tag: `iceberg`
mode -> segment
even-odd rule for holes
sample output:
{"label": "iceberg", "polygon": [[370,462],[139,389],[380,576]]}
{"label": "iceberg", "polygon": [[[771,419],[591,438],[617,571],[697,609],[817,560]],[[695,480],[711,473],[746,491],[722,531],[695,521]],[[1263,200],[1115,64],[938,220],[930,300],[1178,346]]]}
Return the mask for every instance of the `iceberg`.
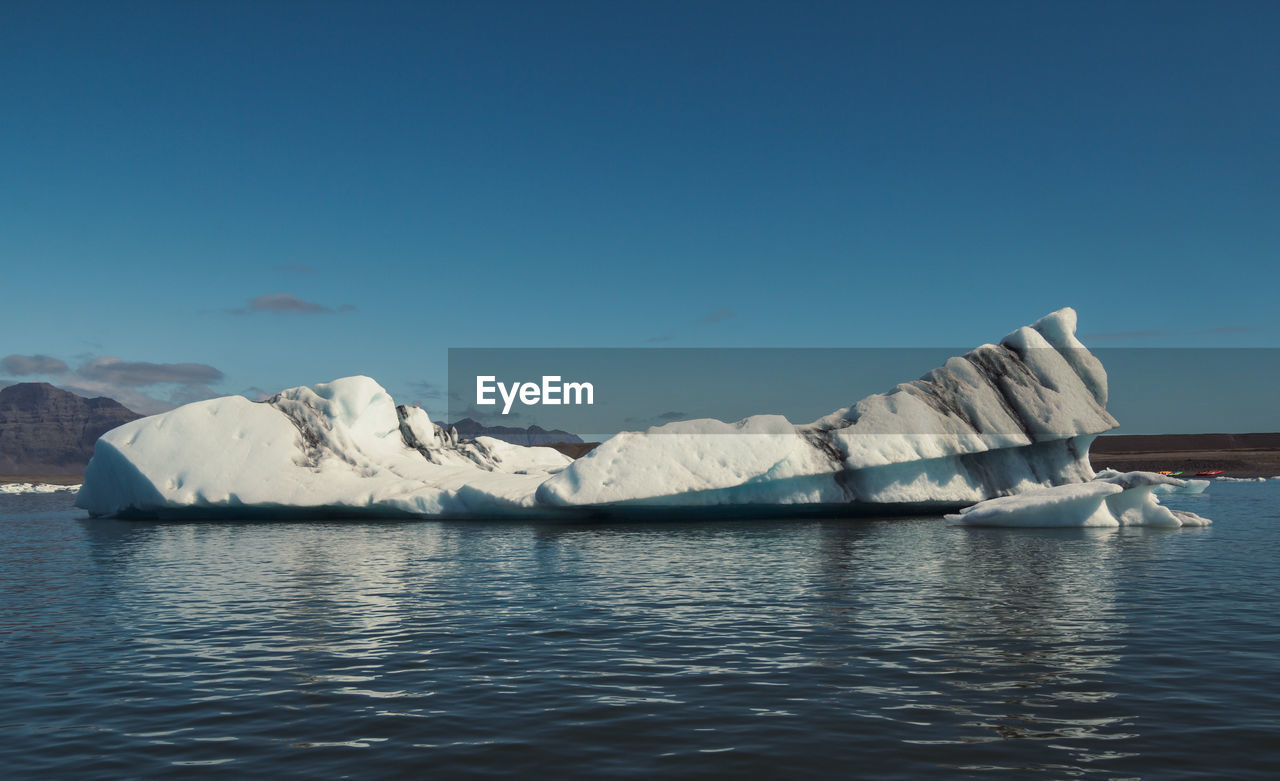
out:
{"label": "iceberg", "polygon": [[800,512],[866,513],[943,512],[971,505],[969,521],[994,515],[982,502],[1046,489],[1059,490],[1055,503],[1105,501],[1113,517],[1132,516],[1113,495],[1138,489],[1095,478],[1087,454],[1094,437],[1119,425],[1106,410],[1108,380],[1101,364],[1075,337],[1076,313],[1065,308],[882,394],[875,394],[807,424],[796,425],[780,415],[759,415],[731,423],[709,419],[677,422],[639,432],[621,432],[576,462],[550,448],[518,446],[483,436],[467,442],[434,422],[417,406],[399,406],[375,380],[360,376],[286,390],[260,403],[234,396],[198,402],[120,426],[99,438],[75,503],[95,516],[185,517],[230,515],[235,517],[360,516],[437,517],[622,517],[678,507],[689,518],[701,513]]}
{"label": "iceberg", "polygon": [[1096,527],[1135,526],[1172,527],[1209,525],[1211,521],[1191,512],[1171,509],[1161,505],[1155,497],[1156,490],[1166,486],[1175,488],[1186,487],[1185,481],[1151,472],[1121,472],[1103,469],[1092,481],[1033,490],[1024,493],[990,499],[946,516],[947,520],[958,525],[1032,527]]}

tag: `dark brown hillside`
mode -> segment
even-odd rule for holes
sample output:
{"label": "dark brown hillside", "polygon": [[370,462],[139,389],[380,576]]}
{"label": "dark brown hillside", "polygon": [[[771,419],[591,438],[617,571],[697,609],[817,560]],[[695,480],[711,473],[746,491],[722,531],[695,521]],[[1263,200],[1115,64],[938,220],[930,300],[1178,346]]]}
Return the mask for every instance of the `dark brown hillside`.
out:
{"label": "dark brown hillside", "polygon": [[94,443],[105,432],[141,416],[108,397],[86,398],[45,383],[21,383],[0,389],[0,474],[41,474],[50,475],[82,473],[92,454]]}

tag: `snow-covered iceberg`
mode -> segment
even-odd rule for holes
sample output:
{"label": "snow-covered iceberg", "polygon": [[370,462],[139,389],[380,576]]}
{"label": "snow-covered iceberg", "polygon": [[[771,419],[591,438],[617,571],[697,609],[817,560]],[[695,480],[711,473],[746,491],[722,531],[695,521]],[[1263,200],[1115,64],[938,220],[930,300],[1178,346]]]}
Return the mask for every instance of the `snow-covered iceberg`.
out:
{"label": "snow-covered iceberg", "polygon": [[418,407],[397,407],[389,394],[373,379],[359,376],[282,392],[262,403],[234,395],[195,403],[120,426],[99,438],[76,503],[96,516],[124,513],[170,515],[228,512],[274,515],[312,512],[431,516],[458,515],[531,505],[536,487],[571,461],[553,449],[521,447],[483,436],[464,444],[437,425]]}
{"label": "snow-covered iceberg", "polygon": [[1087,452],[1095,436],[1118,425],[1106,410],[1108,380],[1100,362],[1075,338],[1076,312],[1065,308],[1008,335],[1000,344],[986,344],[917,379],[801,426],[776,415],[754,416],[732,424],[710,419],[678,422],[641,432],[622,432],[576,462],[549,448],[515,446],[485,437],[463,443],[416,407],[398,407],[383,388],[365,376],[287,390],[262,403],[232,396],[200,402],[120,426],[99,439],[76,503],[94,515],[131,514],[170,516],[225,513],[270,517],[293,514],[384,514],[423,517],[590,513],[620,515],[674,507],[687,511],[829,507],[837,511],[946,510],[1045,487],[1094,485]]}

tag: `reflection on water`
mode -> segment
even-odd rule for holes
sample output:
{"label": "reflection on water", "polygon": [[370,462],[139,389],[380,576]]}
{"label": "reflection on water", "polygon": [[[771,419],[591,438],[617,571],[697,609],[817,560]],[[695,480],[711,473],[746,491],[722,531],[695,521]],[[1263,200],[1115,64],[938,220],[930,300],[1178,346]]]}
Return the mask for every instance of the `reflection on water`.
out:
{"label": "reflection on water", "polygon": [[937,519],[602,525],[491,523],[140,523],[78,520],[69,503],[0,507],[0,636],[7,667],[1,692],[0,759],[20,772],[150,775],[212,763],[254,773],[386,774],[428,764],[437,772],[525,772],[533,764],[574,775],[743,772],[796,775],[860,774],[909,778],[936,772],[1124,776],[1191,774],[1268,777],[1280,766],[1250,746],[1273,731],[1278,701],[1264,683],[1278,672],[1271,619],[1280,602],[1273,585],[1241,591],[1250,582],[1276,583],[1277,564],[1261,552],[1274,543],[1274,504],[1264,488],[1249,486],[1215,498],[1216,528],[1188,530],[1018,530],[949,528]]}

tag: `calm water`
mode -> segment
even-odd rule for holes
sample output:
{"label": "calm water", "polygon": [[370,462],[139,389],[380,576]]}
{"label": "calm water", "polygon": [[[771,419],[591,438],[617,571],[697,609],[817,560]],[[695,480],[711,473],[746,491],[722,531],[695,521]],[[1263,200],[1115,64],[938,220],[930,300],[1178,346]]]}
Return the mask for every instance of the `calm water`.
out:
{"label": "calm water", "polygon": [[85,520],[68,495],[0,496],[0,765],[10,775],[104,776],[317,774],[386,777],[415,775],[700,776],[753,772],[767,775],[917,777],[1275,778],[1280,756],[1265,745],[1280,732],[1280,483],[1214,485],[1209,496],[1166,499],[1217,520],[1209,530],[981,530],[950,528],[937,519],[590,525],[503,523],[133,523]]}

